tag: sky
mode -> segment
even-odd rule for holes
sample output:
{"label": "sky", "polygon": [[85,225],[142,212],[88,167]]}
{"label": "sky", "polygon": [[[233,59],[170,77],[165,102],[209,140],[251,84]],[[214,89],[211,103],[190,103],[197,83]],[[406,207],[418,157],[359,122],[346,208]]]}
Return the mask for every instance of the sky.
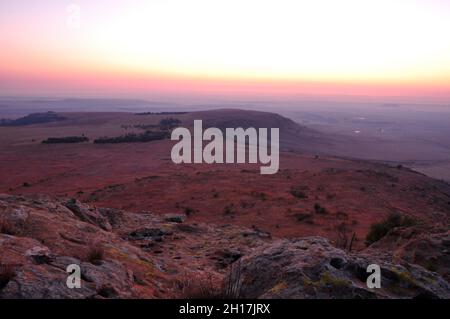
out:
{"label": "sky", "polygon": [[450,0],[327,0],[148,0],[108,1],[76,0],[72,1],[54,0],[27,1],[23,0],[1,0],[0,8],[0,96],[79,96],[104,97],[201,96],[295,97],[302,95],[335,95],[405,97],[413,101],[417,99],[444,102],[450,102]]}

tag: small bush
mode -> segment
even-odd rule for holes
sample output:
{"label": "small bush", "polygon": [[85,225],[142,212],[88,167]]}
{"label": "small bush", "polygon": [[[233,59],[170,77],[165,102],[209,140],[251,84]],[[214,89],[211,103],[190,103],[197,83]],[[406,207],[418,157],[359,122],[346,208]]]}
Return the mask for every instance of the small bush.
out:
{"label": "small bush", "polygon": [[0,264],[0,289],[4,288],[15,276],[16,275],[14,267],[10,265],[6,265]]}
{"label": "small bush", "polygon": [[294,215],[294,216],[298,222],[303,222],[307,223],[312,224],[314,223],[312,214],[308,213],[298,213]]}
{"label": "small bush", "polygon": [[322,207],[319,203],[315,203],[314,206],[314,210],[316,214],[328,214],[328,212],[326,208]]}
{"label": "small bush", "polygon": [[223,214],[226,215],[234,215],[236,212],[234,205],[235,204],[230,204],[224,207],[224,211]]}
{"label": "small bush", "polygon": [[188,216],[192,215],[196,212],[195,211],[193,208],[189,207],[185,207],[184,210],[185,215]]}
{"label": "small bush", "polygon": [[391,213],[387,218],[380,222],[372,224],[368,234],[367,234],[365,243],[368,246],[384,237],[388,232],[394,228],[399,227],[409,227],[417,224],[417,221],[410,217],[402,215],[398,213]]}
{"label": "small bush", "polygon": [[86,260],[95,265],[100,265],[104,257],[104,250],[100,245],[97,245],[90,247],[88,252]]}

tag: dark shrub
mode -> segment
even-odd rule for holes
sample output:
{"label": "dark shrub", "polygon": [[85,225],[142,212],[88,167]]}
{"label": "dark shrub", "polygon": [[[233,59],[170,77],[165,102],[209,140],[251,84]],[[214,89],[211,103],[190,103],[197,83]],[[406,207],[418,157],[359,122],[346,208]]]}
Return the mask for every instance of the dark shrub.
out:
{"label": "dark shrub", "polygon": [[301,187],[291,187],[290,191],[291,195],[297,198],[302,199],[308,198],[307,194],[305,192],[305,188]]}
{"label": "dark shrub", "polygon": [[236,212],[234,205],[235,204],[230,204],[224,207],[224,211],[223,214],[226,215],[234,215]]}
{"label": "dark shrub", "polygon": [[396,213],[391,213],[387,218],[380,222],[372,224],[368,234],[367,234],[365,242],[367,246],[379,240],[385,236],[390,230],[396,227],[409,227],[417,224],[417,221],[410,217]]}
{"label": "dark shrub", "polygon": [[95,265],[100,265],[104,257],[104,249],[99,245],[95,245],[90,247],[88,252],[86,260]]}
{"label": "dark shrub", "polygon": [[316,214],[328,214],[328,212],[326,208],[322,207],[319,203],[315,203],[314,206],[314,210]]}
{"label": "dark shrub", "polygon": [[195,212],[195,210],[193,208],[189,207],[185,207],[184,210],[185,215],[189,216],[194,214]]}

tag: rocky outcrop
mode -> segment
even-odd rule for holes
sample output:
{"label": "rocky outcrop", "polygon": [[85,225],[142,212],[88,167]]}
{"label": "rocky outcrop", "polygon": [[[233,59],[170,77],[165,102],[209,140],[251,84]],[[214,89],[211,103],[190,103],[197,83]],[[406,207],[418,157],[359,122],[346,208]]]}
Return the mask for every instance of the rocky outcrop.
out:
{"label": "rocky outcrop", "polygon": [[[158,272],[153,263],[152,258],[110,230],[109,222],[97,209],[69,199],[57,199],[46,196],[31,196],[27,197],[0,195],[0,222],[3,226],[0,230],[0,298],[137,298],[141,296],[154,297],[156,282],[161,282],[157,278]],[[71,289],[65,284],[68,276],[67,267],[72,264],[78,265],[81,270],[81,288]],[[139,285],[135,282],[142,273],[152,273],[148,278],[139,278]]]}
{"label": "rocky outcrop", "polygon": [[[239,296],[245,298],[423,298],[450,298],[450,284],[437,273],[431,272],[417,265],[401,262],[394,262],[388,255],[372,254],[351,254],[331,246],[326,239],[319,237],[308,237],[292,240],[279,240],[256,249],[249,255],[243,258],[239,267],[235,267],[232,273],[234,277],[233,281],[239,281],[240,291]],[[371,264],[378,264],[381,268],[381,288],[368,289],[366,282],[368,275],[367,266]]]}
{"label": "rocky outcrop", "polygon": [[[113,297],[137,297],[132,288],[133,284],[132,272],[128,271],[125,266],[115,260],[105,260],[99,265],[95,265],[70,256],[63,256],[50,253],[49,248],[32,239],[0,235],[0,243],[2,250],[6,252],[8,256],[2,256],[3,262],[9,261],[14,270],[14,275],[6,282],[0,292],[0,298],[90,298]],[[82,284],[80,288],[70,289],[66,286],[67,275],[67,266],[73,264],[79,265],[82,271]]]}
{"label": "rocky outcrop", "polygon": [[[121,210],[95,207],[70,199],[38,195],[26,196],[0,195],[0,298],[168,298],[177,296],[179,292],[176,283],[192,276],[206,277],[211,273],[221,279],[226,271],[223,266],[219,266],[215,258],[218,249],[225,246],[235,251],[247,252],[261,243],[258,239],[250,240],[243,235],[247,230],[233,226],[217,227],[213,225],[180,223],[180,219],[157,215],[147,212],[133,213]],[[81,268],[81,288],[70,289],[66,284],[68,276],[67,267],[74,264]]]}
{"label": "rocky outcrop", "polygon": [[112,228],[107,218],[106,218],[97,210],[88,206],[83,204],[75,199],[68,199],[64,204],[67,208],[71,210],[80,220],[93,224],[100,227],[105,230],[110,231]]}
{"label": "rocky outcrop", "polygon": [[[286,240],[276,239],[256,228],[250,229],[229,225],[220,226],[203,223],[191,223],[188,218],[160,216],[146,211],[135,213],[114,209],[98,208],[70,199],[36,195],[30,196],[0,195],[0,298],[168,298],[180,296],[180,291],[187,292],[186,298],[192,289],[187,283],[209,283],[212,277],[216,283],[225,278],[224,284],[230,283],[237,294],[222,294],[229,297],[274,298],[450,298],[450,287],[444,276],[448,271],[448,232],[430,234],[423,230],[402,230],[397,236],[392,232],[365,251],[352,254],[334,247],[323,237],[310,237]],[[369,289],[366,284],[367,266],[374,263],[381,266],[381,289]],[[81,288],[70,289],[67,285],[67,267],[74,264],[81,268]],[[435,260],[436,273],[421,266],[423,260]],[[220,285],[211,290],[220,293]]]}

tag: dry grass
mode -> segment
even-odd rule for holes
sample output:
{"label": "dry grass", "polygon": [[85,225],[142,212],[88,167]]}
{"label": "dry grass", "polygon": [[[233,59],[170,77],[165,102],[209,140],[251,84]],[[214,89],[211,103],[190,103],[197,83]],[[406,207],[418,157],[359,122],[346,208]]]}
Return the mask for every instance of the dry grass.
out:
{"label": "dry grass", "polygon": [[350,239],[350,231],[348,224],[344,222],[341,222],[335,226],[336,236],[335,242],[337,247],[342,249],[346,249],[349,247]]}
{"label": "dry grass", "polygon": [[399,227],[410,227],[416,225],[418,221],[406,215],[403,215],[399,213],[392,213],[380,222],[372,224],[369,232],[366,237],[366,245],[368,246],[384,237],[388,232],[394,228]]}
{"label": "dry grass", "polygon": [[231,265],[229,272],[223,281],[215,280],[211,274],[209,274],[205,277],[204,275],[195,275],[185,276],[183,279],[176,282],[177,287],[175,287],[181,291],[176,298],[185,299],[237,299],[241,298],[242,277],[240,260]]}
{"label": "dry grass", "polygon": [[206,275],[200,274],[193,274],[187,275],[186,273],[183,278],[178,280],[175,282],[176,288],[180,292],[177,294],[177,298],[182,299],[220,299],[220,283],[216,280],[214,280],[211,274]]}

